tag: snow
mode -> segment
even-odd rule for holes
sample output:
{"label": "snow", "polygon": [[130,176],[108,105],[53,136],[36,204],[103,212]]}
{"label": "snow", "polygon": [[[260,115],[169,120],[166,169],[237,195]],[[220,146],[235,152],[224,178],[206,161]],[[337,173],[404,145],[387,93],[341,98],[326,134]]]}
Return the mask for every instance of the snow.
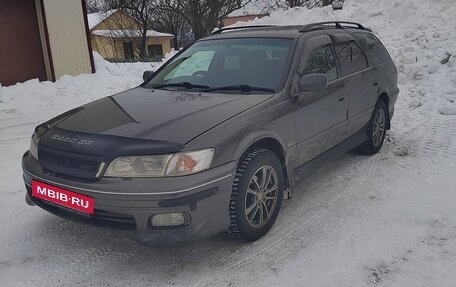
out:
{"label": "snow", "polygon": [[452,105],[454,106],[445,106],[441,108],[439,109],[441,110],[439,110],[442,115],[456,115],[456,105]]}
{"label": "snow", "polygon": [[[142,37],[142,31],[138,30],[131,30],[126,29],[122,30],[96,30],[92,32],[92,34],[97,35],[111,37],[117,38],[132,37]],[[147,37],[174,37],[174,35],[172,34],[159,32],[154,30],[147,30]]]}
{"label": "snow", "polygon": [[149,64],[109,64],[96,55],[97,74],[92,75],[66,76],[54,83],[34,80],[8,87],[0,87],[0,165],[1,209],[0,228],[0,278],[5,286],[232,286],[456,286],[456,268],[456,118],[454,114],[456,97],[456,7],[453,0],[347,0],[342,11],[333,11],[331,7],[311,10],[300,8],[272,13],[270,17],[257,20],[253,24],[298,24],[337,19],[361,22],[374,30],[390,52],[399,69],[400,93],[393,122],[383,149],[379,154],[369,157],[348,153],[315,173],[294,190],[294,199],[285,202],[275,226],[265,237],[253,244],[229,240],[222,236],[188,246],[170,249],[151,249],[140,246],[119,234],[62,220],[39,209],[26,206],[24,202],[24,188],[21,177],[20,156],[28,147],[34,126],[56,115],[86,102],[130,88],[140,83],[142,70],[158,68]]}
{"label": "snow", "polygon": [[[0,126],[7,126],[6,122],[10,119],[4,119],[4,112],[10,112],[11,120],[26,121],[45,121],[51,116],[58,115],[64,111],[105,96],[120,92],[138,85],[142,82],[142,75],[145,70],[154,70],[158,68],[160,63],[147,62],[139,63],[111,63],[104,60],[98,53],[94,52],[94,60],[97,72],[94,74],[84,74],[77,76],[64,75],[59,80],[54,83],[48,81],[40,82],[36,79],[30,80],[24,83],[20,83],[13,86],[1,87],[0,92],[2,103],[0,107],[2,122]],[[169,59],[175,52],[173,51],[165,56],[165,59]]]}
{"label": "snow", "polygon": [[230,13],[228,16],[229,17],[245,16],[250,15],[259,15],[268,14],[275,9],[283,5],[278,5],[278,3],[282,4],[283,1],[271,0],[254,0],[249,2],[243,7]]}
{"label": "snow", "polygon": [[111,10],[104,12],[91,13],[87,14],[88,23],[89,29],[90,30],[99,24],[118,10],[115,9],[113,10]]}

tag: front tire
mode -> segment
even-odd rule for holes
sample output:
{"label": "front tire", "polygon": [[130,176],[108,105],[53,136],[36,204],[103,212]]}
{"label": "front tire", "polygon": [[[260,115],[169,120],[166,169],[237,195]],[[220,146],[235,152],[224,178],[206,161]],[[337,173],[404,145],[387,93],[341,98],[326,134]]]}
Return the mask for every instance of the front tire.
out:
{"label": "front tire", "polygon": [[383,145],[386,133],[387,124],[388,118],[388,109],[385,103],[380,100],[376,105],[370,121],[368,124],[366,132],[368,140],[359,147],[359,151],[364,154],[373,155],[379,152]]}
{"label": "front tire", "polygon": [[282,166],[278,158],[271,151],[264,149],[255,149],[246,153],[239,161],[234,181],[229,210],[231,221],[231,225],[227,231],[232,237],[249,241],[254,241],[260,238],[270,230],[274,223],[279,213],[283,197],[284,183],[284,179]]}

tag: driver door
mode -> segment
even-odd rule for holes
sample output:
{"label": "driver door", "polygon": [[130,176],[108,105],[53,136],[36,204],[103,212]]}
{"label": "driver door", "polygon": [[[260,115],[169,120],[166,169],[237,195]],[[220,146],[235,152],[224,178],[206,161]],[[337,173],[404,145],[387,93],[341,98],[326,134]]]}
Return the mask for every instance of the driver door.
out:
{"label": "driver door", "polygon": [[295,114],[297,147],[297,161],[298,165],[302,165],[318,156],[344,140],[345,138],[347,126],[347,113],[348,109],[346,84],[344,79],[338,79],[338,68],[331,39],[326,34],[311,38],[305,41],[300,64],[298,68],[298,76],[300,79],[303,75],[320,73],[327,74],[328,78],[328,86],[325,90],[306,92],[300,90],[296,96],[296,110]]}

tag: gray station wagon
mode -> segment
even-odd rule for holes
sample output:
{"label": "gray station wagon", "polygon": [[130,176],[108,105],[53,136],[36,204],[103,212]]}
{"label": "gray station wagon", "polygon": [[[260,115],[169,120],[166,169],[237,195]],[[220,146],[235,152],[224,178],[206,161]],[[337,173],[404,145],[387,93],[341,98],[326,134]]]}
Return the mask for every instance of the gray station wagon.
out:
{"label": "gray station wagon", "polygon": [[141,243],[152,246],[175,244],[207,238],[224,231],[236,238],[254,242],[270,230],[278,215],[283,199],[291,198],[293,188],[298,184],[296,173],[308,174],[335,156],[355,148],[366,154],[376,154],[381,148],[392,117],[399,90],[397,86],[397,70],[386,49],[372,32],[360,24],[348,22],[325,22],[299,26],[263,26],[226,28],[217,31],[180,52],[155,72],[144,72],[144,84],[130,90],[89,103],[69,111],[38,126],[32,137],[30,150],[25,153],[22,160],[24,180],[27,188],[26,201],[63,218],[119,230]]}

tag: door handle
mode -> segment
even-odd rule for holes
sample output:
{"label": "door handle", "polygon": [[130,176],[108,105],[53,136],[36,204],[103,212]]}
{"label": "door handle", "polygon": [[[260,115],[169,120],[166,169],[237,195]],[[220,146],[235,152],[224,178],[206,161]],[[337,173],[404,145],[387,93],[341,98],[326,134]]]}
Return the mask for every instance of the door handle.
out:
{"label": "door handle", "polygon": [[340,102],[344,101],[346,97],[344,96],[340,96],[342,97],[338,97],[338,101]]}
{"label": "door handle", "polygon": [[376,86],[380,85],[379,84],[379,82],[378,81],[374,81],[373,85]]}

